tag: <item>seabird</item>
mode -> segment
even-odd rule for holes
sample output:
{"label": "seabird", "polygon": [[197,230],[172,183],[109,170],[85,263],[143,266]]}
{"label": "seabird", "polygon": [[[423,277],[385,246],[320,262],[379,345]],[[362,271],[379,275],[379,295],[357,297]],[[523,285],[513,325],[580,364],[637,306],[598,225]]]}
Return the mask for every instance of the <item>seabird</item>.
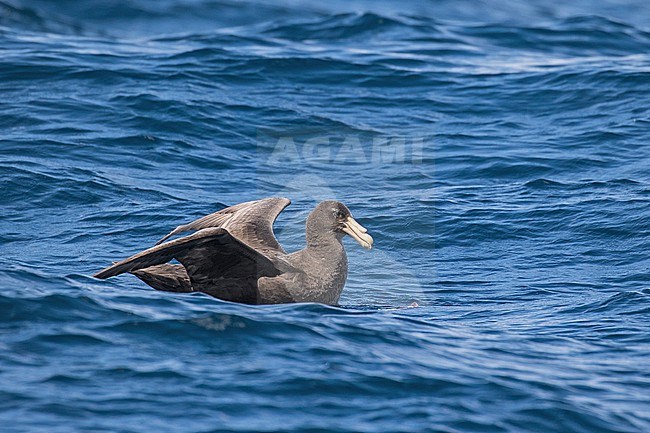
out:
{"label": "seabird", "polygon": [[[322,201],[309,215],[306,222],[306,248],[289,254],[280,246],[273,232],[273,225],[279,214],[292,202],[285,198],[267,198],[232,206],[176,228],[158,242],[155,246],[116,263],[97,273],[94,277],[103,279],[125,273],[131,273],[155,289],[174,292],[203,292],[222,300],[250,304],[269,304],[303,302],[314,302],[333,305],[337,304],[347,278],[348,264],[342,240],[346,233],[368,250],[372,247],[373,239],[353,217],[345,205],[337,201]],[[171,236],[190,231],[194,234],[168,241]],[[175,258],[181,265],[167,263]]]}

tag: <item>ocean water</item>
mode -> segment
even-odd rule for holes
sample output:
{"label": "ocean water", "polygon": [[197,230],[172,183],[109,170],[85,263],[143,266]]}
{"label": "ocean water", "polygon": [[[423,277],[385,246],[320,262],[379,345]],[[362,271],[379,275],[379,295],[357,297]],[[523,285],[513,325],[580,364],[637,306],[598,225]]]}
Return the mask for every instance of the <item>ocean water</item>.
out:
{"label": "ocean water", "polygon": [[[480,1],[426,1],[103,0],[75,1],[1,0],[0,15],[0,432],[649,432],[650,426],[650,8],[645,0],[556,2],[519,0],[499,4]],[[269,196],[287,196],[294,201],[276,223],[276,235],[289,251],[302,248],[305,216],[319,199],[341,199],[376,239],[370,253],[347,239],[350,273],[339,307],[316,305],[243,306],[202,295],[157,292],[130,275],[99,281],[89,275],[148,246],[177,225],[232,204]]]}

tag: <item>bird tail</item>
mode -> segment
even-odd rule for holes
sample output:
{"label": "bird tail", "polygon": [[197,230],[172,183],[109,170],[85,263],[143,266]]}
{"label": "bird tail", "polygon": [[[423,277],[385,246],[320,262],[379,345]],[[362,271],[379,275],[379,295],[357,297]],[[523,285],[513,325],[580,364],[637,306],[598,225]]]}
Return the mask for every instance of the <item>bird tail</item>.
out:
{"label": "bird tail", "polygon": [[133,271],[131,273],[150,286],[157,290],[172,292],[191,292],[193,291],[190,279],[185,269],[182,265],[172,264],[162,264]]}

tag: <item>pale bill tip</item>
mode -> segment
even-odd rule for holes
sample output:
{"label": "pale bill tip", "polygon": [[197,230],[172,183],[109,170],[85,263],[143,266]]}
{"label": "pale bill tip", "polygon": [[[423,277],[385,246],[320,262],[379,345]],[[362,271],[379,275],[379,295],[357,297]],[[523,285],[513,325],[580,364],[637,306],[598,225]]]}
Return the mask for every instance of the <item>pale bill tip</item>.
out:
{"label": "pale bill tip", "polygon": [[367,235],[367,230],[351,217],[348,217],[345,226],[344,231],[353,238],[363,247],[367,249],[371,249],[374,242],[373,238],[368,234]]}

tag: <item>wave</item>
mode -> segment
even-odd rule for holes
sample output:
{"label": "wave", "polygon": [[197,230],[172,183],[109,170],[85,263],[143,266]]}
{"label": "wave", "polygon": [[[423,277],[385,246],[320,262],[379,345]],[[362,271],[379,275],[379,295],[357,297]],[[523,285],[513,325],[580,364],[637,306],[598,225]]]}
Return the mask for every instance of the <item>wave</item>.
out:
{"label": "wave", "polygon": [[[648,431],[646,377],[649,299],[647,140],[648,15],[634,12],[641,2],[551,5],[536,1],[502,6],[480,2],[382,2],[333,0],[326,3],[200,0],[189,2],[0,0],[0,37],[4,45],[0,71],[0,124],[2,128],[0,250],[0,424],[24,431],[306,431],[428,431],[434,426],[442,431]],[[331,197],[344,201],[375,237],[376,248],[367,253],[346,240],[350,273],[339,308],[316,305],[244,306],[222,302],[203,294],[158,293],[129,275],[101,282],[89,276],[112,261],[139,251],[176,226],[229,205],[274,194],[295,201],[275,224],[282,243],[290,251],[304,246],[304,217],[315,201]],[[397,144],[388,158],[374,158],[381,138]],[[298,156],[283,153],[279,138],[292,139]],[[324,148],[313,150],[306,144],[315,138]]]}

